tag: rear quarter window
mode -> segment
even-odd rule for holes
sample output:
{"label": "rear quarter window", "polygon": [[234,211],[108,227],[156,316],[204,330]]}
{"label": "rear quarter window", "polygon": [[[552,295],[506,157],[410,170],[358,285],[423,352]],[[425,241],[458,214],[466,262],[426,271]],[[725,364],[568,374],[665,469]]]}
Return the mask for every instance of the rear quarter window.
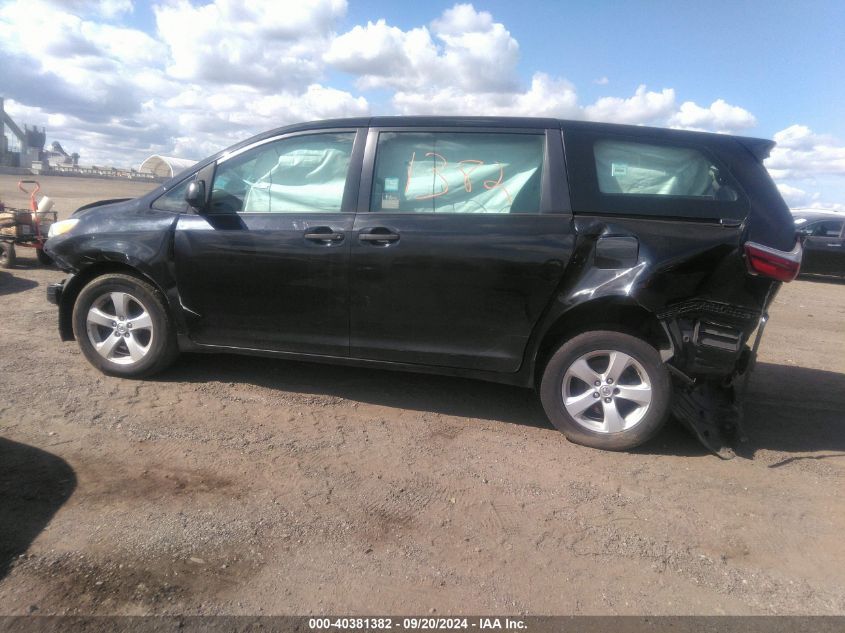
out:
{"label": "rear quarter window", "polygon": [[594,158],[599,191],[604,194],[629,195],[646,195],[707,198],[732,201],[737,199],[737,191],[726,183],[718,166],[696,149],[602,139],[594,144]]}
{"label": "rear quarter window", "polygon": [[640,139],[619,135],[592,133],[580,130],[564,134],[567,165],[569,171],[574,211],[584,213],[656,216],[707,220],[742,219],[748,214],[748,204],[742,190],[711,148],[701,145],[652,139]]}

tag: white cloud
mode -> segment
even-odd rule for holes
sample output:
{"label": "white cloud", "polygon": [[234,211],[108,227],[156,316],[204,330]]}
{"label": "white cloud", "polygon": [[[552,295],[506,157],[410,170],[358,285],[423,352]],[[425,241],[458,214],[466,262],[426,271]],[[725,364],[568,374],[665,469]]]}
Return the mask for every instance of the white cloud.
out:
{"label": "white cloud", "polygon": [[662,125],[673,115],[675,107],[675,93],[673,89],[664,89],[659,93],[647,90],[646,85],[640,85],[633,96],[627,99],[615,97],[604,97],[599,99],[593,104],[585,108],[586,117],[591,120],[600,121],[610,121],[620,123]]}
{"label": "white cloud", "polygon": [[83,28],[86,38],[99,46],[101,53],[108,58],[119,63],[123,69],[145,69],[156,66],[161,58],[165,55],[166,49],[162,43],[143,32],[138,30],[93,23],[85,23]]}
{"label": "white cloud", "polygon": [[773,177],[781,179],[803,180],[824,175],[845,176],[845,144],[828,137],[814,133],[810,128],[802,125],[793,125],[774,134],[774,139],[777,145],[772,151],[770,158],[766,161],[766,165]]}
{"label": "white cloud", "polygon": [[399,91],[394,94],[393,105],[400,114],[451,114],[496,116],[523,115],[570,118],[581,118],[581,112],[577,103],[577,95],[574,88],[569,82],[562,80],[555,80],[542,73],[536,73],[532,79],[530,88],[524,92],[474,93],[464,91],[457,87],[446,87],[433,92]]}
{"label": "white cloud", "polygon": [[802,189],[795,187],[785,183],[778,183],[777,187],[782,196],[789,206],[793,208],[810,206],[817,201],[817,196],[810,194]]}
{"label": "white cloud", "polygon": [[319,77],[321,69],[319,55],[330,43],[331,28],[345,15],[346,0],[313,0],[306,2],[295,0],[267,0],[245,3],[234,0],[216,0],[209,4],[196,6],[187,0],[178,0],[171,4],[157,5],[154,9],[159,37],[169,50],[168,73],[175,78],[189,81],[271,87],[277,89],[293,89]]}
{"label": "white cloud", "polygon": [[[379,87],[400,84],[402,75],[410,69],[413,63],[420,67],[436,64],[438,53],[427,28],[414,29],[405,33],[400,28],[388,26],[384,19],[376,22],[368,22],[366,26],[355,26],[349,31],[335,38],[324,56],[324,60],[337,69],[356,75],[360,87],[365,88]],[[420,78],[410,76],[409,81],[419,85]]]}
{"label": "white cloud", "polygon": [[431,24],[434,31],[443,36],[462,36],[469,33],[486,33],[498,29],[503,30],[503,25],[494,23],[491,13],[485,11],[477,12],[471,4],[456,4],[450,9],[445,10],[440,18],[433,20]]}
{"label": "white cloud", "polygon": [[134,10],[134,5],[132,0],[46,0],[50,3],[62,10],[71,12],[77,15],[96,16],[108,20],[112,20],[120,17],[126,14],[131,14]]}
{"label": "white cloud", "polygon": [[757,126],[757,119],[746,109],[728,104],[722,99],[717,99],[708,107],[702,107],[691,101],[684,102],[676,113],[669,120],[670,126],[688,129],[694,129],[727,133],[735,133]]}
{"label": "white cloud", "polygon": [[[580,105],[575,87],[566,80],[538,72],[533,75],[529,86],[522,88],[518,74],[519,44],[502,23],[496,23],[490,13],[476,10],[470,4],[458,4],[427,25],[403,30],[382,20],[356,26],[335,38],[322,58],[330,67],[352,74],[360,90],[379,88],[393,90],[391,105],[395,111],[404,114],[469,114],[547,116],[638,124],[660,125],[720,131],[734,131],[754,125],[754,117],[745,110],[719,99],[708,108],[688,101],[678,110],[674,89],[668,88],[655,92],[642,85],[628,98],[606,97],[586,106]],[[597,83],[608,84],[607,77]]]}
{"label": "white cloud", "polygon": [[434,94],[454,87],[463,92],[481,93],[514,90],[518,84],[516,69],[519,58],[518,43],[501,23],[496,23],[488,12],[477,12],[471,5],[461,4],[447,10],[428,27],[424,26],[406,31],[390,26],[383,19],[358,26],[335,38],[323,58],[325,62],[337,69],[357,75],[358,87],[364,89],[384,87]]}
{"label": "white cloud", "polygon": [[822,200],[822,195],[818,192],[811,193],[797,187],[784,183],[778,183],[777,187],[785,201],[790,208],[809,208],[845,212],[845,204],[827,202]]}
{"label": "white cloud", "polygon": [[775,139],[781,147],[793,150],[811,150],[817,146],[825,143],[830,140],[814,133],[806,126],[797,124],[775,133]]}
{"label": "white cloud", "polygon": [[[397,112],[405,114],[470,114],[548,116],[636,124],[661,125],[719,131],[737,131],[754,125],[756,121],[748,111],[719,99],[706,108],[687,101],[678,109],[674,90],[668,87],[656,93],[641,84],[631,97],[604,97],[589,105],[579,105],[575,87],[566,80],[538,72],[533,75],[530,85],[522,89],[518,74],[519,44],[503,24],[495,22],[490,13],[476,10],[470,4],[458,4],[427,25],[404,30],[380,20],[357,26],[334,38],[322,59],[331,67],[354,75],[359,89],[385,88],[394,90],[390,103]],[[603,85],[609,81],[604,77],[596,82]]]}
{"label": "white cloud", "polygon": [[249,104],[247,108],[260,116],[286,124],[313,118],[322,119],[355,116],[365,116],[369,114],[369,104],[364,97],[353,97],[350,93],[313,83],[302,94],[284,94],[264,96],[253,104]]}
{"label": "white cloud", "polygon": [[19,0],[0,7],[0,53],[3,63],[0,67],[0,83],[8,96],[22,100],[25,95],[46,109],[64,107],[69,113],[104,118],[108,112],[125,115],[136,110],[140,96],[131,75],[135,73],[149,73],[164,52],[163,46],[151,36],[139,30],[87,20],[59,9],[57,5],[38,0]]}
{"label": "white cloud", "polygon": [[[336,33],[347,12],[347,0],[164,0],[153,6],[157,30],[148,33],[127,25],[135,8],[131,0],[7,0],[0,5],[0,81],[8,109],[19,123],[47,125],[49,138],[60,140],[68,151],[80,151],[83,163],[137,164],[146,154],[158,152],[199,158],[258,131],[302,120],[368,115],[373,108],[370,97],[384,103],[379,113],[542,116],[664,126],[732,133],[750,130],[758,123],[752,113],[715,95],[710,105],[681,101],[674,88],[638,86],[631,95],[607,95],[591,103],[581,103],[575,86],[566,79],[536,70],[528,80],[519,72],[520,48],[516,37],[492,15],[469,4],[456,4],[425,23],[402,29],[374,16],[373,20]],[[766,164],[790,204],[829,205],[818,191],[845,174],[845,144],[795,124],[774,135],[778,144]],[[348,73],[357,89],[349,90],[330,83],[331,72]],[[592,82],[607,87],[607,76]]]}
{"label": "white cloud", "polygon": [[132,0],[100,0],[98,10],[104,17],[113,18],[128,13],[132,13],[134,10],[134,6]]}
{"label": "white cloud", "polygon": [[[198,158],[258,131],[304,119],[357,115],[370,111],[366,98],[317,83],[322,71],[321,51],[328,45],[335,22],[346,13],[346,0],[325,0],[303,3],[256,0],[248,4],[225,0],[199,6],[180,0],[156,8],[159,31],[152,34],[105,21],[132,10],[132,2],[81,0],[18,0],[0,6],[0,80],[8,110],[20,123],[47,125],[49,138],[61,140],[68,150],[80,152],[83,163],[135,164],[151,152],[183,153]],[[179,45],[186,40],[198,50],[194,51]]]}
{"label": "white cloud", "polygon": [[445,11],[440,18],[432,22],[432,30],[444,45],[442,64],[430,70],[432,82],[439,85],[449,82],[456,82],[468,91],[503,91],[513,89],[518,85],[516,70],[519,59],[519,47],[517,42],[502,24],[493,22],[492,17],[488,12],[476,12],[472,5],[462,4]]}
{"label": "white cloud", "polygon": [[778,183],[777,186],[783,198],[791,208],[809,208],[829,210],[841,212],[845,212],[845,204],[827,202],[822,200],[822,195],[818,192],[811,193],[797,187],[784,183]]}
{"label": "white cloud", "polygon": [[790,207],[810,207],[845,211],[845,204],[828,201],[819,189],[827,188],[845,175],[845,145],[831,137],[814,133],[809,127],[801,125],[793,125],[776,133],[773,138],[777,144],[765,162],[768,171],[775,180],[782,195]]}

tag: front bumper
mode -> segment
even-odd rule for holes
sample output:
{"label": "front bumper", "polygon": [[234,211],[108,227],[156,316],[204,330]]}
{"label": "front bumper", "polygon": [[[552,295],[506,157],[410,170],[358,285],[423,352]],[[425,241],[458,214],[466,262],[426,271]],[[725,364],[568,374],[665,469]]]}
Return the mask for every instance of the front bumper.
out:
{"label": "front bumper", "polygon": [[56,305],[60,305],[62,292],[64,291],[65,280],[62,280],[61,282],[49,284],[46,289],[47,295],[47,300],[52,304]]}

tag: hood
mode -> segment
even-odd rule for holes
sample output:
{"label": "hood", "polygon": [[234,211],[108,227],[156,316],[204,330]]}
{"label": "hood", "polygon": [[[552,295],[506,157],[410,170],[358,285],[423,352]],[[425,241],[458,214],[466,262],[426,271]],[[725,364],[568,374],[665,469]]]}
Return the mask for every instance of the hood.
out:
{"label": "hood", "polygon": [[132,198],[118,198],[114,199],[109,199],[97,201],[80,207],[70,215],[73,217],[81,217],[85,215],[93,209],[97,208],[97,209],[105,207],[113,207],[117,208],[123,206],[123,203],[133,200]]}

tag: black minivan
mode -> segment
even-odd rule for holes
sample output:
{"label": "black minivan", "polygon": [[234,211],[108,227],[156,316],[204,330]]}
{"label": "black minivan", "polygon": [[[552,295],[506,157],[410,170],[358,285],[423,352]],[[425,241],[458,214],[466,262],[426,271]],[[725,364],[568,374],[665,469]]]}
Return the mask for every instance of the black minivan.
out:
{"label": "black minivan", "polygon": [[76,339],[88,360],[106,374],[138,378],[165,369],[181,351],[231,352],[447,374],[537,388],[550,421],[575,442],[607,449],[628,449],[652,437],[672,412],[714,451],[726,456],[741,422],[740,391],[751,369],[769,305],[781,283],[797,276],[802,252],[789,211],[761,162],[774,145],[771,141],[695,132],[534,118],[431,117],[373,117],[299,124],[264,133],[212,156],[141,198],[92,204],[53,226],[45,250],[71,277],[48,288],[48,298],[58,305],[61,340]]}

